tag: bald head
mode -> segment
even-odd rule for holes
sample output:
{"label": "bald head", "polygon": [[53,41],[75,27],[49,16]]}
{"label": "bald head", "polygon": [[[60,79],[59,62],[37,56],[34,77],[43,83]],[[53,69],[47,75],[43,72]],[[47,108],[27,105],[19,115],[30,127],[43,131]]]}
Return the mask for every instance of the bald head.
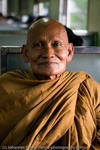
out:
{"label": "bald head", "polygon": [[53,30],[56,30],[56,34],[58,29],[58,33],[60,30],[64,35],[64,36],[66,39],[68,43],[68,38],[65,28],[62,24],[57,21],[53,19],[45,18],[41,18],[43,19],[40,19],[34,22],[30,27],[28,31],[27,38],[27,44],[29,44],[29,41],[32,39],[30,38],[34,36],[35,39],[38,35],[39,33],[40,35],[42,30],[42,32],[45,31],[43,32],[47,31],[48,33],[48,31],[53,32]]}
{"label": "bald head", "polygon": [[64,26],[60,23],[57,21],[53,19],[45,18],[41,18],[43,19],[40,19],[36,21],[30,26],[29,30],[34,28],[40,25],[43,26],[48,27],[46,26],[50,25],[53,26],[51,25],[56,26],[54,25],[58,26],[58,25],[63,27],[64,29]]}
{"label": "bald head", "polygon": [[73,53],[73,46],[69,43],[68,42],[68,37],[64,26],[60,23],[52,19],[42,18],[31,25],[29,29],[27,39],[27,43],[23,48],[23,53],[25,62],[30,62],[32,69],[34,73],[38,78],[39,79],[53,79],[60,75],[65,71],[66,67],[66,62],[72,61],[71,60]]}

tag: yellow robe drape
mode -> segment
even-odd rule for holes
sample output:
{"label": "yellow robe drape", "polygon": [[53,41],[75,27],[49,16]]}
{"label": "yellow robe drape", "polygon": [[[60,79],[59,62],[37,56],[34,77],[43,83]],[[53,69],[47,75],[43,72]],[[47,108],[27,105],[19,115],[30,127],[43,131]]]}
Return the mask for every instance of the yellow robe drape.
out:
{"label": "yellow robe drape", "polygon": [[19,149],[34,149],[38,147],[37,149],[48,149],[48,146],[57,147],[58,146],[62,146],[68,149],[74,148],[79,149],[91,149],[100,150],[100,89],[100,84],[93,80],[91,76],[83,72],[78,73],[66,72],[59,77],[53,80],[37,80],[30,69],[29,73],[19,71],[15,71],[3,74],[0,78],[0,144],[1,148],[14,149],[14,148]]}

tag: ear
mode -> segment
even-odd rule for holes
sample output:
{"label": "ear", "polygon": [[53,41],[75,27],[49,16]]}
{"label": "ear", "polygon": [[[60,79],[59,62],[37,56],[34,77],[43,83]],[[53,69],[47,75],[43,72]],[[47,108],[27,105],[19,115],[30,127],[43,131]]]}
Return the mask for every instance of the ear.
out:
{"label": "ear", "polygon": [[26,45],[23,45],[21,48],[21,52],[24,58],[24,60],[27,64],[29,61],[28,54],[28,50]]}
{"label": "ear", "polygon": [[66,61],[69,62],[71,61],[74,53],[74,47],[72,43],[69,43],[68,48],[67,52],[68,50],[68,52]]}

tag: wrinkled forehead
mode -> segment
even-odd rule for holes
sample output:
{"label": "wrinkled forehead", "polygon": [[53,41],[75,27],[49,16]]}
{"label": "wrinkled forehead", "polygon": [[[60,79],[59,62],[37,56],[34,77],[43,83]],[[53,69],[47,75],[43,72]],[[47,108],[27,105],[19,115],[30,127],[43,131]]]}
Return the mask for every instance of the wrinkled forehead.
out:
{"label": "wrinkled forehead", "polygon": [[44,20],[45,21],[41,20],[37,21],[37,22],[32,24],[28,32],[27,41],[27,42],[33,39],[40,38],[40,36],[46,35],[46,37],[48,36],[52,38],[56,37],[57,39],[57,37],[60,38],[65,38],[68,42],[68,39],[66,31],[63,25],[56,21],[51,19],[52,20],[46,20],[48,21]]}

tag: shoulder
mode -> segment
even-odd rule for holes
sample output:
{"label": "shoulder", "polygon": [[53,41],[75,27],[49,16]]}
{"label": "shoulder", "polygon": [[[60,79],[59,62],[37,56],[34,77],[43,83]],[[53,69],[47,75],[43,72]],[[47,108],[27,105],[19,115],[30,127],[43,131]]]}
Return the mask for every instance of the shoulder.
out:
{"label": "shoulder", "polygon": [[64,77],[68,78],[68,77],[72,80],[79,83],[80,84],[86,80],[90,78],[92,78],[91,75],[86,72],[65,72],[64,75]]}
{"label": "shoulder", "polygon": [[85,72],[71,72],[71,74],[74,78],[74,76],[79,79],[83,79],[82,83],[81,81],[81,86],[83,84],[87,84],[89,86],[90,85],[97,86],[95,87],[100,86],[100,83],[93,79],[93,78],[89,73]]}
{"label": "shoulder", "polygon": [[2,95],[1,92],[1,90],[5,91],[5,94],[7,92],[8,93],[14,91],[16,89],[20,89],[22,86],[23,88],[26,82],[24,81],[26,81],[28,77],[27,78],[27,74],[29,73],[18,70],[15,70],[15,71],[8,72],[1,75],[0,78],[0,97]]}
{"label": "shoulder", "polygon": [[7,72],[3,74],[0,76],[0,80],[4,78],[8,78],[12,77],[13,79],[13,77],[17,78],[15,77],[23,78],[25,76],[25,72],[24,72],[20,70],[15,70],[13,71]]}
{"label": "shoulder", "polygon": [[25,79],[27,77],[27,73],[20,70],[14,70],[16,71],[7,72],[1,75],[0,78],[0,87],[2,83],[9,82],[15,80]]}
{"label": "shoulder", "polygon": [[87,101],[89,102],[87,103],[91,103],[91,104],[95,109],[100,103],[100,83],[99,83],[95,80],[88,74],[87,73],[87,78],[81,83],[78,91],[79,91],[78,95],[80,95],[78,96],[82,98]]}
{"label": "shoulder", "polygon": [[95,97],[94,96],[96,97],[98,95],[100,99],[100,93],[99,95],[100,91],[99,93],[100,89],[100,83],[95,80],[94,80],[92,76],[86,72],[69,72],[70,76],[71,79],[73,83],[77,84],[78,82],[79,86],[78,92],[82,94],[87,96],[87,95],[91,97]]}
{"label": "shoulder", "polygon": [[93,79],[93,78],[90,74],[86,73],[86,79],[81,83],[80,87],[83,86],[84,86],[88,88],[93,90],[94,91],[99,88],[100,91],[100,83]]}

